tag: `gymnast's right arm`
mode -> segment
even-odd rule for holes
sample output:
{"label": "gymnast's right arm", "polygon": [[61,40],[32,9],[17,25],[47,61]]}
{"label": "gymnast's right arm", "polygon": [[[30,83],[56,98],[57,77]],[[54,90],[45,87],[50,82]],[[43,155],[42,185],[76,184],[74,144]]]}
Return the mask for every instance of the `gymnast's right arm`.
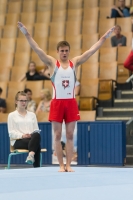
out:
{"label": "gymnast's right arm", "polygon": [[18,22],[18,27],[20,30],[25,36],[29,43],[31,47],[37,54],[42,61],[48,66],[52,66],[52,63],[54,63],[54,58],[51,58],[53,57],[47,55],[38,45],[34,40],[30,34],[25,26],[20,22]]}

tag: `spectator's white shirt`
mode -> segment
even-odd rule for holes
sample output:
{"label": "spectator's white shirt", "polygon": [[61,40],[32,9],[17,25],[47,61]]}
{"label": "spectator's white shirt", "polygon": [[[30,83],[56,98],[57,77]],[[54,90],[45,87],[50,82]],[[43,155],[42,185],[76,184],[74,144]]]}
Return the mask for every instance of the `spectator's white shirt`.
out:
{"label": "spectator's white shirt", "polygon": [[12,111],[8,116],[8,131],[11,142],[12,147],[13,146],[16,140],[17,139],[21,139],[23,134],[32,133],[34,131],[39,129],[38,127],[37,118],[36,120],[36,115],[32,112],[27,111],[27,114],[24,116],[22,116],[16,109],[13,113]]}

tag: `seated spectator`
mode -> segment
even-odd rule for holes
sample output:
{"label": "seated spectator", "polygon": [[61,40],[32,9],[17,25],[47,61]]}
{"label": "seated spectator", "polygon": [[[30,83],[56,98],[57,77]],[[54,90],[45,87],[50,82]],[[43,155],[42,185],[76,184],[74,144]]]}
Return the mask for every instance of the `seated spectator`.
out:
{"label": "seated spectator", "polygon": [[49,80],[50,78],[46,76],[42,75],[39,74],[36,69],[36,65],[35,62],[31,61],[29,64],[28,72],[21,77],[19,81],[21,81],[25,80],[25,79],[29,81],[42,80]]}
{"label": "seated spectator", "polygon": [[0,88],[0,113],[5,113],[6,111],[6,103],[5,99],[1,98],[2,93],[3,91],[1,87]]}
{"label": "seated spectator", "polygon": [[37,108],[36,113],[37,114],[40,112],[49,112],[50,108],[50,105],[52,97],[50,92],[49,89],[42,89],[41,92],[41,100]]}
{"label": "seated spectator", "polygon": [[125,36],[121,34],[121,27],[118,25],[116,25],[114,30],[115,36],[112,36],[111,39],[111,43],[112,47],[125,46],[126,46],[126,37]]}
{"label": "seated spectator", "polygon": [[26,88],[24,91],[27,95],[28,102],[27,105],[27,110],[33,112],[37,111],[36,110],[36,103],[33,99],[32,101],[32,91],[30,89]]}
{"label": "seated spectator", "polygon": [[80,91],[80,82],[78,81],[76,81],[75,88],[75,94],[76,96],[79,95]]}
{"label": "seated spectator", "polygon": [[124,17],[129,17],[130,15],[130,8],[125,6],[125,0],[118,0],[119,6],[113,5],[111,11],[111,17],[110,15],[111,18]]}
{"label": "seated spectator", "polygon": [[26,110],[28,100],[27,97],[26,93],[25,93],[22,91],[21,91],[16,94],[15,99],[16,110],[8,115],[8,131],[11,143],[12,146],[16,149],[26,149],[30,151],[26,160],[26,163],[31,164],[33,164],[34,167],[40,167],[40,137],[38,125],[37,121],[36,116],[33,112],[30,112]]}

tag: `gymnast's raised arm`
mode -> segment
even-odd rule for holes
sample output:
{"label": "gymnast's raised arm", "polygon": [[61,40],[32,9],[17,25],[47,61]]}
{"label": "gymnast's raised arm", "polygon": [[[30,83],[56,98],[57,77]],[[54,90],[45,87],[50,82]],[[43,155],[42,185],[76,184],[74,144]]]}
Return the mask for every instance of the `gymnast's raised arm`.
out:
{"label": "gymnast's raised arm", "polygon": [[88,60],[90,56],[92,56],[102,45],[109,36],[110,38],[110,36],[114,30],[115,27],[113,27],[107,31],[98,41],[98,42],[93,45],[90,49],[85,52],[80,56],[78,56],[74,58],[73,57],[73,62],[74,62],[76,67],[82,64]]}
{"label": "gymnast's raised arm", "polygon": [[39,57],[46,65],[50,67],[54,67],[55,59],[52,57],[46,54],[38,45],[34,40],[30,34],[25,26],[20,22],[18,22],[18,27],[23,34],[24,34],[32,49],[36,52]]}

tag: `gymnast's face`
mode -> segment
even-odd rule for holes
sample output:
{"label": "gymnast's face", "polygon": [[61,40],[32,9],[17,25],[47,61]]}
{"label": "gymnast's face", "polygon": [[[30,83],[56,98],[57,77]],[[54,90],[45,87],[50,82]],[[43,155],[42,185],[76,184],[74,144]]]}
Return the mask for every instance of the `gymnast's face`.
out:
{"label": "gymnast's face", "polygon": [[70,53],[70,50],[68,46],[62,46],[64,47],[59,47],[59,50],[57,50],[58,55],[60,60],[63,61],[67,61]]}

